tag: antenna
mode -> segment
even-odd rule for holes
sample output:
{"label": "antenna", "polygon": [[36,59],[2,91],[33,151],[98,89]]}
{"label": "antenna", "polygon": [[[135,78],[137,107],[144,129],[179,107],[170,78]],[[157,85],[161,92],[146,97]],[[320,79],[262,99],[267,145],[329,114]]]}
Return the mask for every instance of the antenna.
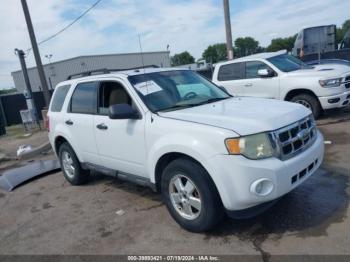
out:
{"label": "antenna", "polygon": [[140,34],[138,35],[139,43],[140,50],[141,56],[141,60],[144,73],[145,73],[145,69],[143,55],[142,47],[141,42],[141,38]]}

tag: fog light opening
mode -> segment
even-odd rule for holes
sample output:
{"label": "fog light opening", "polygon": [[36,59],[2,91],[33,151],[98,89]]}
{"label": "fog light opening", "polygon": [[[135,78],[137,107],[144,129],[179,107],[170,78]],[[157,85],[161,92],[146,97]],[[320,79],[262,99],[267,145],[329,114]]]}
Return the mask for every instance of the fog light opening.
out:
{"label": "fog light opening", "polygon": [[269,194],[273,191],[274,186],[271,180],[265,178],[257,180],[251,184],[250,191],[254,194],[258,195],[259,196],[265,196]]}
{"label": "fog light opening", "polygon": [[328,103],[332,103],[330,104],[336,103],[340,101],[340,98],[331,98],[333,99],[328,99]]}

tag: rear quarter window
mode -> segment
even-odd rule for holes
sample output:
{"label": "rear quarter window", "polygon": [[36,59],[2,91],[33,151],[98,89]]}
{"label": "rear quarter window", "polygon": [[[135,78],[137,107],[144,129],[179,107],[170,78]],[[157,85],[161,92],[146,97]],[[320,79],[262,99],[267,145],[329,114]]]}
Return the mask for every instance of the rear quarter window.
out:
{"label": "rear quarter window", "polygon": [[52,99],[50,110],[52,112],[60,112],[64,103],[65,99],[70,88],[70,85],[63,85],[65,86],[60,86],[56,88],[56,90]]}
{"label": "rear quarter window", "polygon": [[237,80],[246,78],[245,77],[245,63],[233,63],[231,64],[222,65],[219,69],[218,74],[218,80],[221,81]]}

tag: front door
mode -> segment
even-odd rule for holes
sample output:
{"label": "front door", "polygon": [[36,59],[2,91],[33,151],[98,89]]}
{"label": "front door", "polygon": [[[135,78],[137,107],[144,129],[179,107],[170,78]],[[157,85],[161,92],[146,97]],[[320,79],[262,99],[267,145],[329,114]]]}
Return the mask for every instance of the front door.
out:
{"label": "front door", "polygon": [[[245,96],[257,97],[266,98],[270,98],[279,99],[279,79],[277,75],[269,66],[264,63],[260,61],[251,61],[245,63],[245,79],[241,81],[242,95]],[[260,77],[257,71],[261,69],[267,69],[274,73],[274,76],[264,77]]]}
{"label": "front door", "polygon": [[108,109],[110,105],[119,104],[128,104],[130,105],[140,112],[135,103],[122,83],[115,81],[102,81],[99,86],[98,99],[98,112],[94,119],[94,129],[99,155],[104,167],[120,171],[126,173],[141,176],[146,176],[146,171],[145,166],[146,158],[144,132],[145,121],[144,118],[140,119],[110,119],[108,116]]}

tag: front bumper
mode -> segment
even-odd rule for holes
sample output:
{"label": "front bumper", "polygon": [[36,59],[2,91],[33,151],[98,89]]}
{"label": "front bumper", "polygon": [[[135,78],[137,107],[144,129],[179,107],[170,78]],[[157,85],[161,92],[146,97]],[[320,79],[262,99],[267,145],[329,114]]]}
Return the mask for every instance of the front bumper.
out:
{"label": "front bumper", "polygon": [[324,109],[340,108],[346,106],[350,104],[350,91],[348,91],[335,95],[331,96],[319,97],[319,100],[322,107]]}
{"label": "front bumper", "polygon": [[[323,160],[324,148],[323,137],[321,133],[317,130],[317,137],[313,145],[303,152],[290,159],[283,161],[276,158],[271,158],[259,160],[250,160],[242,156],[228,155],[217,155],[211,158],[212,172],[211,174],[221,197],[224,207],[229,211],[241,210],[253,207],[266,202],[274,200],[286,194],[298,186],[315,172],[319,167]],[[266,179],[272,182],[273,186],[271,193],[261,196],[256,194],[251,191],[251,187],[253,183],[262,179]],[[313,167],[308,169],[311,165]]]}

